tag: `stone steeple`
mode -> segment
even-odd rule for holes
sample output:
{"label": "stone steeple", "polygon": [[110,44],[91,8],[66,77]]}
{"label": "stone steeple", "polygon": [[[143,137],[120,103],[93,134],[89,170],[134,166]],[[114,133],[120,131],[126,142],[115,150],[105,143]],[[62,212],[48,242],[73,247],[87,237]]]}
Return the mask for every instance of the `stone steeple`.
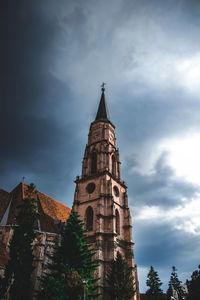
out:
{"label": "stone steeple", "polygon": [[105,120],[110,121],[110,118],[106,102],[104,92],[105,90],[103,86],[102,88],[102,93],[98,109],[96,116],[96,117],[95,121],[100,120]]}
{"label": "stone steeple", "polygon": [[[103,300],[110,300],[109,296],[107,292],[106,282],[105,278],[109,262],[115,258],[117,250],[123,255],[133,270],[137,287],[138,287],[137,274],[137,270],[134,263],[132,233],[132,225],[130,213],[128,205],[127,188],[125,183],[121,178],[121,165],[119,157],[119,151],[116,147],[115,126],[111,123],[105,99],[104,90],[103,85],[100,102],[95,121],[91,122],[88,138],[88,142],[86,146],[82,166],[82,173],[81,177],[77,176],[76,181],[76,185],[73,208],[78,212],[85,224],[89,241],[96,250],[96,258],[99,262],[99,267],[96,274],[100,279],[99,284],[101,287],[99,291],[103,296],[98,299]],[[133,300],[139,300],[139,290],[137,290],[137,294]]]}

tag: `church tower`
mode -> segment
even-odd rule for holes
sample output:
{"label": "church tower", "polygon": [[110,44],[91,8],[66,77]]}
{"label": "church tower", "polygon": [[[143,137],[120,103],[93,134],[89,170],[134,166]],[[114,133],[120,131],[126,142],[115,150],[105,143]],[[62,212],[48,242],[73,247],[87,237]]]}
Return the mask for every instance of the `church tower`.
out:
{"label": "church tower", "polygon": [[105,89],[103,83],[101,97],[95,121],[91,122],[88,138],[88,143],[86,146],[82,166],[82,173],[81,177],[77,176],[75,183],[76,185],[73,208],[78,212],[85,224],[89,240],[96,252],[96,258],[99,262],[99,265],[96,276],[100,278],[99,284],[101,287],[100,293],[103,293],[103,296],[97,299],[109,300],[106,290],[106,282],[105,278],[109,262],[115,258],[118,250],[123,255],[128,263],[133,269],[137,291],[134,300],[139,300],[139,293],[136,267],[134,263],[132,233],[132,225],[130,213],[128,205],[127,190],[126,184],[121,178],[121,164],[119,158],[119,151],[116,147],[115,126],[111,123],[104,93]]}

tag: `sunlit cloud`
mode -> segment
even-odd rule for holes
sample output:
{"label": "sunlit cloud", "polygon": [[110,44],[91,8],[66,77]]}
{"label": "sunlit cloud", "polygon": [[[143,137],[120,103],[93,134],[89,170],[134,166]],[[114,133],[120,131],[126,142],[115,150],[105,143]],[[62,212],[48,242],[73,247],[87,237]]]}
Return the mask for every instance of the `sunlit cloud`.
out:
{"label": "sunlit cloud", "polygon": [[137,222],[144,221],[148,223],[165,224],[171,224],[176,230],[180,230],[194,235],[200,235],[200,224],[199,211],[200,195],[197,194],[196,198],[190,199],[182,199],[182,204],[174,208],[170,208],[167,210],[162,208],[158,206],[150,206],[146,205],[141,209],[137,211],[137,214],[135,214],[135,221]]}
{"label": "sunlit cloud", "polygon": [[200,184],[200,134],[198,133],[189,132],[189,133],[183,136],[167,139],[161,143],[160,148],[161,152],[164,150],[168,152],[168,162],[170,166],[174,169],[177,176],[183,177],[187,180],[196,184]]}
{"label": "sunlit cloud", "polygon": [[[69,13],[67,8],[66,15],[61,14],[59,21],[60,28],[63,32],[58,41],[57,54],[57,58],[51,72],[61,80],[70,81],[74,91],[77,95],[81,89],[85,93],[95,85],[103,80],[116,86],[129,86],[130,90],[138,91],[136,87],[138,83],[142,83],[144,91],[147,88],[159,90],[165,90],[171,87],[179,88],[196,94],[200,88],[200,54],[197,50],[191,51],[191,45],[187,43],[180,32],[179,39],[173,34],[172,29],[167,30],[163,21],[158,18],[154,13],[148,15],[148,4],[146,13],[142,12],[139,16],[137,10],[133,10],[131,14],[128,14],[122,1],[118,1],[112,6],[112,0],[105,11],[103,4],[93,5],[85,4],[85,9],[80,12],[76,7]],[[78,13],[79,21],[84,27],[83,35],[81,35],[82,27],[80,29],[80,39],[77,39],[77,24],[73,21]],[[84,56],[79,49],[85,49]],[[179,11],[179,19],[183,19]],[[98,9],[98,15],[93,13]],[[68,25],[71,22],[70,30]],[[169,15],[169,19],[174,17]],[[103,22],[104,26],[100,26]]]}
{"label": "sunlit cloud", "polygon": [[179,75],[180,81],[180,82],[183,86],[184,87],[191,92],[200,92],[200,52],[197,53],[192,55],[188,57],[187,56],[180,59],[176,62],[176,69]]}

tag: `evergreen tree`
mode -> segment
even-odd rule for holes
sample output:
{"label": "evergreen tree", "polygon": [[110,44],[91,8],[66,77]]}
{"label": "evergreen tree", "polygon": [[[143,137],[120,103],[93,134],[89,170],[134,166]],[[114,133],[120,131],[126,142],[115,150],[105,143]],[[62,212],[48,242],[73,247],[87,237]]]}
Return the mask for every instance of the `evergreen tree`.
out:
{"label": "evergreen tree", "polygon": [[76,271],[69,266],[64,265],[60,267],[60,272],[56,274],[56,276],[52,274],[45,278],[44,282],[45,284],[45,288],[39,293],[38,297],[39,299],[60,300],[81,300],[83,297],[83,284],[80,276],[77,271]]}
{"label": "evergreen tree", "polygon": [[200,265],[199,265],[197,270],[194,271],[191,276],[191,280],[189,281],[187,281],[188,291],[189,293],[189,297],[187,297],[191,300],[195,300],[199,299],[200,295]]}
{"label": "evergreen tree", "polygon": [[117,256],[116,259],[111,262],[109,268],[107,275],[108,290],[112,299],[121,300],[130,300],[135,294],[134,282],[134,278],[132,273],[132,269],[125,260],[119,252],[117,252]]}
{"label": "evergreen tree", "polygon": [[22,205],[18,206],[19,212],[16,218],[17,225],[14,226],[13,236],[10,243],[10,257],[7,267],[6,265],[5,276],[2,283],[1,296],[1,300],[5,297],[14,300],[31,299],[31,276],[34,269],[33,264],[33,248],[32,244],[36,236],[34,229],[34,224],[38,217],[37,207],[35,197],[35,186],[31,183],[29,187],[28,186],[27,197],[23,201]]}
{"label": "evergreen tree", "polygon": [[[52,262],[51,269],[51,275],[47,275],[44,279],[42,284],[43,288],[39,296],[41,300],[42,299],[54,300],[55,299],[73,299],[68,296],[71,294],[70,289],[69,279],[67,282],[66,278],[70,278],[73,274],[76,275],[77,280],[76,291],[80,290],[79,291],[82,296],[83,292],[83,280],[87,281],[86,289],[88,294],[86,299],[91,299],[95,298],[95,292],[97,288],[96,283],[98,280],[94,278],[94,273],[97,267],[97,262],[92,260],[95,253],[88,244],[88,241],[86,236],[86,232],[84,228],[84,224],[79,218],[78,213],[73,210],[67,222],[61,235],[61,246],[56,249]],[[55,284],[48,285],[50,282]],[[47,292],[47,285],[49,290]],[[74,299],[78,299],[78,296]],[[59,289],[57,290],[58,285]]]}
{"label": "evergreen tree", "polygon": [[170,278],[169,285],[168,283],[169,289],[168,287],[167,293],[168,299],[171,299],[171,295],[172,296],[177,293],[178,299],[181,300],[183,299],[184,295],[184,291],[181,285],[181,281],[178,278],[177,271],[175,267],[176,266],[172,266],[172,272]]}
{"label": "evergreen tree", "polygon": [[162,293],[163,295],[161,288],[162,283],[159,278],[158,274],[154,269],[151,265],[150,270],[147,276],[147,278],[146,285],[150,288],[146,291],[146,295],[148,295],[150,300],[160,300],[162,297]]}

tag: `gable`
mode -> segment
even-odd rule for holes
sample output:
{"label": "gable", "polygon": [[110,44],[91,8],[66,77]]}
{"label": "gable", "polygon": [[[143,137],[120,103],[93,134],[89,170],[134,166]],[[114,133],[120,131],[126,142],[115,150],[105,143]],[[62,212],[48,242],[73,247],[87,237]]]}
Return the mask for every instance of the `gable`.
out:
{"label": "gable", "polygon": [[9,202],[10,198],[9,200],[10,196],[9,193],[5,191],[2,189],[0,189],[0,220],[2,219],[6,210],[8,206],[10,201]]}
{"label": "gable", "polygon": [[[65,223],[69,217],[71,212],[70,208],[39,191],[36,191],[36,194],[38,206],[38,211],[40,216],[37,224],[35,224],[35,229],[46,232],[58,233],[58,228],[57,224]],[[23,200],[26,196],[27,191],[28,187],[25,183],[21,183],[13,189],[10,193],[7,192],[0,188],[0,224],[5,226],[6,225],[14,225],[16,216],[18,213],[18,206],[21,205]]]}

